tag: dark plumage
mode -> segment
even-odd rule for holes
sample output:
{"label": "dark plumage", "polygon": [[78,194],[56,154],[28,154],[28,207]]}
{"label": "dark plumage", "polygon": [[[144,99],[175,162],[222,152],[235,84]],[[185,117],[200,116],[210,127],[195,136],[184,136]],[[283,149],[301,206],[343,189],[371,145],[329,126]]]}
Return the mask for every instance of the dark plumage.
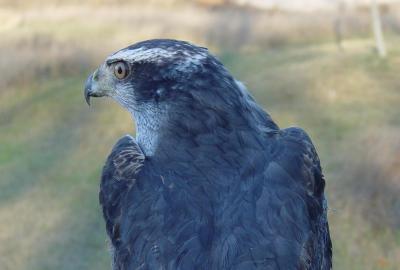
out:
{"label": "dark plumage", "polygon": [[86,100],[93,96],[111,96],[131,112],[137,123],[137,138],[126,136],[120,139],[114,147],[104,166],[100,190],[100,199],[113,252],[113,269],[282,269],[331,269],[331,244],[328,226],[326,201],[324,195],[324,181],[317,153],[308,135],[301,128],[280,129],[252,98],[242,84],[235,80],[217,59],[205,49],[182,41],[166,40],[150,40],[133,45],[110,56],[88,80],[85,89]]}

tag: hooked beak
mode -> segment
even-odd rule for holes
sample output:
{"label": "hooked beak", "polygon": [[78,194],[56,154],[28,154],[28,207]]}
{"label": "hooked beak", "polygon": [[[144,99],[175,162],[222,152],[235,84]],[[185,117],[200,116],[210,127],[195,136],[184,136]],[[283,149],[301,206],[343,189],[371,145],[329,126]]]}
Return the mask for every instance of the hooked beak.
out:
{"label": "hooked beak", "polygon": [[86,103],[90,106],[90,97],[91,97],[93,93],[92,92],[92,79],[93,75],[91,74],[87,79],[85,85],[84,91],[84,95]]}
{"label": "hooked beak", "polygon": [[100,97],[107,96],[109,91],[106,89],[110,88],[108,87],[108,83],[103,81],[104,80],[99,80],[99,70],[97,70],[87,78],[85,85],[84,91],[84,95],[86,103],[90,106],[90,98],[93,97]]}

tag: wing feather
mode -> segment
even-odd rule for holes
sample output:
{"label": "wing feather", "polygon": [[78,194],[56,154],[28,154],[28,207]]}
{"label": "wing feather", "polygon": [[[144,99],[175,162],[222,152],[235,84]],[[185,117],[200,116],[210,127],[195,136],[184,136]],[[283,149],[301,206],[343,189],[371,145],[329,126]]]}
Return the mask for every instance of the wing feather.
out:
{"label": "wing feather", "polygon": [[[279,204],[267,209],[267,216],[270,223],[275,223],[271,226],[279,228],[275,244],[275,250],[279,253],[276,258],[286,258],[286,260],[278,261],[278,265],[286,269],[321,269],[326,270],[331,269],[331,244],[327,219],[327,209],[324,194],[325,181],[322,172],[318,156],[309,136],[300,128],[292,127],[281,131],[272,145],[271,152],[271,160],[265,172],[267,186],[273,186],[277,197],[275,201],[280,200]],[[298,246],[297,251],[289,253],[286,249],[278,247],[286,245],[282,241],[289,241],[293,247]],[[266,190],[258,201],[268,201],[268,197],[273,195]]]}
{"label": "wing feather", "polygon": [[134,185],[140,170],[144,163],[145,157],[139,146],[133,137],[126,135],[117,142],[113,148],[107,160],[103,169],[101,181],[99,197],[100,203],[103,209],[103,213],[106,223],[106,230],[111,242],[114,247],[118,246],[120,242],[120,222],[122,213],[121,212],[124,198],[129,189]]}

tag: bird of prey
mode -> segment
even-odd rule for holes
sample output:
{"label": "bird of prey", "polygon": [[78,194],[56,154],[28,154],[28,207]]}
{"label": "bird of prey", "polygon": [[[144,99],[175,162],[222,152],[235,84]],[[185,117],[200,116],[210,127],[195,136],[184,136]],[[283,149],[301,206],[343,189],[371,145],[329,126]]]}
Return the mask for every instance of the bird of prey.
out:
{"label": "bird of prey", "polygon": [[87,79],[84,94],[88,104],[91,97],[107,96],[113,98],[131,113],[136,123],[136,138],[126,134],[115,144],[103,169],[99,195],[112,252],[112,266],[114,270],[155,269],[159,270],[224,269],[278,269],[282,270],[301,269],[331,269],[331,245],[327,217],[327,205],[324,194],[325,183],[316,151],[307,133],[298,127],[281,129],[255,101],[242,83],[236,80],[219,61],[204,48],[183,41],[159,39],[137,43],[114,53]]}

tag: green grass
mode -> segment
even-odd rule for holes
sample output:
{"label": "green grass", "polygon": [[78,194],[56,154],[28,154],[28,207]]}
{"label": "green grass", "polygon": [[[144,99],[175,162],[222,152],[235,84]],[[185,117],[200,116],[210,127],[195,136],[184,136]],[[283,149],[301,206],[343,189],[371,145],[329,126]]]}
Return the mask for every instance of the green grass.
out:
{"label": "green grass", "polygon": [[[86,106],[82,94],[82,85],[83,77],[57,79],[48,83],[41,83],[31,88],[17,90],[21,95],[21,100],[8,103],[8,99],[2,99],[0,104],[2,112],[1,124],[0,189],[0,210],[1,224],[0,237],[2,244],[0,248],[1,259],[0,263],[1,269],[109,269],[109,260],[105,239],[104,228],[98,203],[98,181],[102,162],[116,138],[123,135],[122,129],[129,130],[129,119],[115,106],[110,110],[98,104],[96,112]],[[115,124],[117,118],[122,121]]]}
{"label": "green grass", "polygon": [[[110,260],[107,250],[105,230],[98,201],[99,177],[104,160],[116,140],[125,133],[134,133],[131,117],[112,101],[95,99],[92,107],[88,108],[83,99],[83,84],[90,71],[88,62],[78,68],[83,73],[60,69],[38,80],[29,78],[21,84],[14,83],[0,90],[0,269],[36,270],[53,269],[110,269]],[[315,45],[287,46],[283,49],[275,49],[230,53],[221,51],[219,56],[235,76],[246,84],[256,98],[266,109],[281,127],[295,125],[303,127],[312,137],[320,155],[327,180],[327,192],[331,207],[330,216],[331,231],[334,245],[334,257],[335,269],[396,269],[400,262],[400,229],[386,226],[375,227],[363,213],[362,209],[352,198],[352,192],[347,192],[350,183],[364,185],[364,179],[353,178],[352,174],[347,173],[347,167],[356,167],[355,161],[362,160],[365,147],[359,145],[366,134],[385,134],[390,129],[400,130],[400,41],[398,37],[389,37],[390,54],[387,60],[380,60],[374,55],[368,40],[354,40],[345,42],[345,52],[339,52],[333,44],[325,43]],[[50,27],[39,20],[37,24],[28,26],[24,24],[16,31],[6,32],[10,40],[24,40],[25,33],[35,37],[35,31],[55,36],[55,40],[73,44],[79,36],[84,36],[82,53],[87,52],[91,38],[95,36],[98,41],[117,27],[108,26],[102,35],[99,31],[103,24],[78,28],[65,22],[62,31],[55,24]],[[58,52],[54,52],[40,63],[45,67],[63,65],[69,67],[72,63],[63,63],[69,56],[64,54],[60,63],[54,58]],[[126,42],[130,32],[123,23],[123,35],[115,35],[121,44]],[[98,50],[102,53],[111,47],[110,42]],[[368,204],[372,213],[380,209]],[[80,63],[74,59],[73,65]],[[7,51],[1,54],[6,57]]]}

